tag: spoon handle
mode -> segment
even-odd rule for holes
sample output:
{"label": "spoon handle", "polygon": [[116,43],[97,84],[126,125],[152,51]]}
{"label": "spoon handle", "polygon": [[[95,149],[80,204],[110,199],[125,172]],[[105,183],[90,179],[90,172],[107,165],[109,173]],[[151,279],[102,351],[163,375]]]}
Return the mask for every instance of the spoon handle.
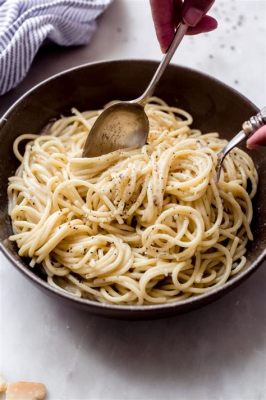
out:
{"label": "spoon handle", "polygon": [[185,23],[181,23],[176,31],[175,36],[167,52],[163,58],[152,79],[145,91],[140,97],[134,100],[130,101],[130,103],[136,103],[144,105],[146,102],[148,98],[152,96],[156,86],[165,70],[172,58],[176,50],[183,38],[187,31],[188,27]]}

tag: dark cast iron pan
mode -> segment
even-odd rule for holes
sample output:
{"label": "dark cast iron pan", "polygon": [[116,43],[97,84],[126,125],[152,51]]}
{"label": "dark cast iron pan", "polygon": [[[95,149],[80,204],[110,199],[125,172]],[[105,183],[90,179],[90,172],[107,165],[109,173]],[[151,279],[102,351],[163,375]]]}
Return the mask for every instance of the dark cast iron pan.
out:
{"label": "dark cast iron pan", "polygon": [[[0,121],[0,248],[13,265],[27,278],[45,292],[56,299],[65,301],[66,305],[74,305],[97,315],[130,319],[158,318],[188,311],[204,305],[222,296],[246,279],[262,262],[266,257],[266,206],[265,202],[266,174],[266,158],[262,151],[255,151],[250,154],[255,162],[260,178],[258,193],[254,202],[255,213],[253,223],[254,241],[249,244],[245,269],[239,274],[233,277],[225,284],[206,294],[169,304],[140,306],[124,306],[103,304],[84,299],[79,299],[49,286],[39,268],[29,269],[27,260],[18,257],[16,245],[8,240],[11,230],[11,226],[7,211],[7,187],[8,177],[13,175],[18,165],[12,151],[12,144],[16,137],[25,132],[38,133],[51,118],[57,118],[62,114],[69,114],[71,107],[76,106],[80,111],[100,108],[108,102],[115,99],[126,100],[138,97],[144,90],[158,64],[152,61],[130,60],[112,61],[89,64],[74,68],[56,75],[38,85],[28,92],[11,107]],[[229,139],[239,131],[241,124],[259,110],[251,102],[234,90],[209,76],[193,70],[170,64],[155,93],[171,105],[183,108],[190,112],[194,118],[193,126],[204,131],[219,131],[222,137]]]}

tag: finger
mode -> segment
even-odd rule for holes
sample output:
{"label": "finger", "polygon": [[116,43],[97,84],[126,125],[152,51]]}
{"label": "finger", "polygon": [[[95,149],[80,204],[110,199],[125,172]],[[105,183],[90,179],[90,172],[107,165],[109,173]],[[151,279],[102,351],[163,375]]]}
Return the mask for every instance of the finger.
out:
{"label": "finger", "polygon": [[189,35],[193,35],[205,32],[209,32],[214,30],[217,28],[218,24],[216,20],[212,17],[208,16],[204,16],[201,20],[197,25],[196,27],[190,27],[188,30],[187,34]]}
{"label": "finger", "polygon": [[258,130],[248,139],[247,143],[247,147],[250,149],[257,149],[261,147],[262,146],[266,146],[266,125]]}
{"label": "finger", "polygon": [[207,13],[213,4],[215,0],[186,0],[182,11],[182,15],[184,22],[188,25],[194,28]]}
{"label": "finger", "polygon": [[175,30],[174,11],[174,0],[150,0],[151,7],[153,20],[155,25],[156,34],[162,50],[164,52],[166,52],[169,46],[173,39]]}

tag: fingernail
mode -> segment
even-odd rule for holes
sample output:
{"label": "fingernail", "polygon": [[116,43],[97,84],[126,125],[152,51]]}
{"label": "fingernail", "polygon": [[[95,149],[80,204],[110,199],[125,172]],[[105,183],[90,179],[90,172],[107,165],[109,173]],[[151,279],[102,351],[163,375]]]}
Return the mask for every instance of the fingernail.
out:
{"label": "fingernail", "polygon": [[185,13],[183,17],[184,22],[190,26],[194,27],[195,26],[196,26],[205,14],[204,11],[194,7],[190,7]]}

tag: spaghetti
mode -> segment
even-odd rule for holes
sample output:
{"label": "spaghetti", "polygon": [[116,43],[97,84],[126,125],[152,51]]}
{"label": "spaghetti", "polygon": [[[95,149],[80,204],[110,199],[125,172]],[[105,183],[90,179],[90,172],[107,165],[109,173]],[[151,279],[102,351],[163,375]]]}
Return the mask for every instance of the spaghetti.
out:
{"label": "spaghetti", "polygon": [[[9,239],[17,243],[20,257],[30,257],[30,268],[40,263],[45,271],[50,284],[77,296],[114,304],[152,304],[176,301],[204,293],[225,282],[244,267],[247,241],[252,239],[250,224],[252,217],[252,199],[256,193],[257,183],[257,173],[251,158],[240,149],[233,150],[224,163],[219,184],[215,183],[215,169],[218,153],[226,143],[217,133],[202,134],[199,130],[191,129],[192,118],[187,112],[168,105],[158,98],[151,98],[145,109],[150,123],[149,143],[142,148],[121,150],[96,158],[82,158],[82,149],[89,131],[101,111],[90,111],[81,113],[73,109],[73,116],[60,118],[39,135],[26,134],[18,137],[14,143],[14,153],[21,163],[15,175],[8,180],[9,212],[12,222],[14,234]],[[24,140],[28,141],[23,156],[19,150],[19,146]]]}

